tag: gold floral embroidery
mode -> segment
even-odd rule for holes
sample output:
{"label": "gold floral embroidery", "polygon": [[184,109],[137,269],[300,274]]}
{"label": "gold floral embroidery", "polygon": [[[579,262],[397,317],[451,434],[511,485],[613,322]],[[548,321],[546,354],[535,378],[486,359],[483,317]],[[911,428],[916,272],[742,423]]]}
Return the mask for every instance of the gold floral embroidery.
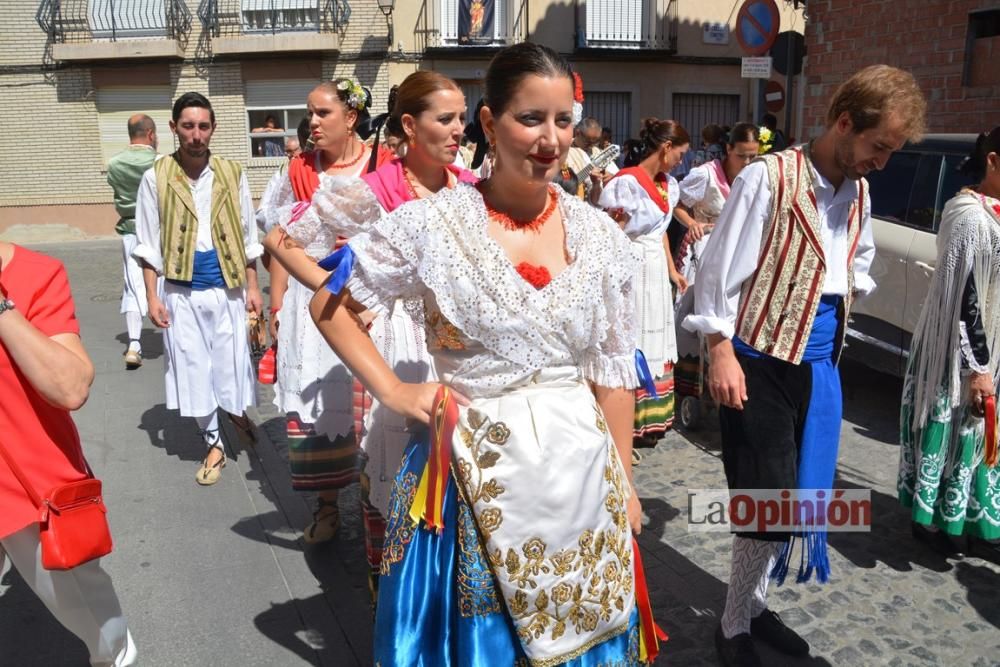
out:
{"label": "gold floral embroidery", "polygon": [[[610,490],[604,506],[613,519],[613,527],[602,531],[585,530],[578,536],[577,549],[566,549],[549,556],[547,544],[536,536],[522,543],[520,552],[510,547],[504,555],[499,548],[488,555],[497,577],[504,573],[508,581],[518,588],[510,600],[510,613],[517,623],[519,636],[526,645],[546,634],[554,641],[562,637],[571,625],[577,634],[594,632],[602,620],[608,622],[615,610],[624,612],[626,600],[633,587],[632,556],[625,505],[624,487],[617,462],[612,457],[605,469],[605,480],[609,482]],[[558,582],[550,589],[540,588],[536,579],[539,574],[551,574],[564,578],[570,575],[582,583]]]}
{"label": "gold floral embroidery", "polygon": [[448,321],[440,311],[435,311],[428,314],[426,318],[427,325],[434,335],[434,341],[429,341],[430,344],[436,343],[441,349],[456,350],[465,350],[466,346],[462,340],[462,334],[452,323]]}
{"label": "gold floral embroidery", "polygon": [[608,429],[607,424],[599,407],[595,405],[596,419],[596,426],[599,431],[604,434],[608,434]]}
{"label": "gold floral embroidery", "polygon": [[463,617],[482,616],[502,612],[491,571],[486,562],[479,540],[471,508],[460,498],[458,506],[458,518],[457,523],[459,552],[457,572],[459,611]]}
{"label": "gold floral embroidery", "polygon": [[398,478],[394,481],[394,489],[387,519],[380,574],[384,576],[389,574],[392,565],[401,561],[406,547],[411,541],[416,528],[409,517],[409,510],[416,492],[417,478],[414,473],[408,472],[403,477],[401,482]]}
{"label": "gold floral embroidery", "polygon": [[[508,441],[511,431],[503,422],[492,422],[483,414],[475,410],[470,410],[468,414],[468,423],[476,430],[470,430],[461,425],[458,426],[461,441],[470,451],[470,460],[462,460],[458,462],[456,469],[459,480],[463,485],[470,505],[478,502],[489,503],[504,493],[506,489],[494,478],[487,478],[484,471],[495,466],[501,457],[501,453],[486,447],[484,440],[493,445],[502,446]],[[488,539],[492,533],[499,529],[503,521],[502,510],[492,506],[479,512],[477,522],[484,538]]]}

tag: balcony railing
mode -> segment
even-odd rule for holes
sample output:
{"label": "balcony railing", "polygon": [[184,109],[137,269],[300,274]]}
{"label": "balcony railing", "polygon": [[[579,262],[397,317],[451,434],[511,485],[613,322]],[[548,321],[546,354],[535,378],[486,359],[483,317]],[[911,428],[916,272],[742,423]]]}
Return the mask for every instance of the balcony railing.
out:
{"label": "balcony railing", "polygon": [[115,41],[145,38],[164,38],[185,41],[190,31],[192,17],[183,0],[42,0],[36,13],[36,21],[53,43],[74,43],[98,41]]}
{"label": "balcony railing", "polygon": [[463,34],[459,24],[459,0],[423,0],[415,32],[420,50],[436,48],[440,49],[481,47],[490,48],[501,47],[524,41],[527,37],[527,0],[494,0],[492,25],[484,25],[476,36]]}
{"label": "balcony railing", "polygon": [[624,50],[650,49],[675,52],[677,48],[678,0],[576,0],[577,48],[600,48]]}
{"label": "balcony railing", "polygon": [[197,13],[206,31],[214,38],[235,38],[300,32],[325,33],[339,32],[349,22],[351,10],[348,0],[203,0]]}

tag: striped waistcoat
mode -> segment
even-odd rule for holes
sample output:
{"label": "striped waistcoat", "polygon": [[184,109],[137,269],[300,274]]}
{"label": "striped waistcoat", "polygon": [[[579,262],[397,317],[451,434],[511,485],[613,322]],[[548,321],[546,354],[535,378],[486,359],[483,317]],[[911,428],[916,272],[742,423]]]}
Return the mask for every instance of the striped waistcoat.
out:
{"label": "striped waistcoat", "polygon": [[[197,212],[188,178],[174,155],[157,161],[154,166],[156,177],[164,276],[169,280],[192,281],[198,225]],[[209,158],[213,174],[213,184],[211,198],[211,233],[214,247],[217,251],[225,283],[230,288],[241,286],[246,282],[246,259],[241,219],[240,197],[241,165],[213,155]]]}
{"label": "striped waistcoat", "polygon": [[[801,362],[825,282],[826,262],[809,160],[801,146],[759,158],[766,164],[772,197],[769,219],[763,230],[762,242],[756,271],[743,283],[735,332],[743,341],[760,352],[794,364]],[[836,344],[838,360],[844,339],[845,324],[852,305],[854,285],[854,258],[860,235],[867,181],[860,179],[857,198],[848,214],[847,294],[844,298]]]}

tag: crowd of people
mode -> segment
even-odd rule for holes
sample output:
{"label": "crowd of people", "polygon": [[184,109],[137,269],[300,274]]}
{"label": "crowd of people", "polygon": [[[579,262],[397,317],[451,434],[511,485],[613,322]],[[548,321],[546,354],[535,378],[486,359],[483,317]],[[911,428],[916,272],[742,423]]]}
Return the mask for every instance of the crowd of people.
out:
{"label": "crowd of people", "polygon": [[[672,425],[678,355],[708,355],[707,390],[719,405],[725,474],[732,489],[828,489],[833,487],[842,405],[837,364],[852,303],[876,287],[869,272],[874,250],[866,174],[924,131],[925,100],[911,74],[879,64],[846,79],[830,100],[824,133],[807,144],[787,148],[774,129],[743,123],[703,128],[696,160],[689,131],[672,119],[648,118],[619,149],[597,119],[580,117],[580,80],[563,56],[529,42],[499,51],[485,75],[483,100],[474,108],[454,81],[434,71],[417,71],[392,91],[385,114],[373,115],[371,92],[349,77],[318,83],[296,141],[254,208],[243,167],[209,151],[216,124],[210,100],[195,92],[177,98],[170,123],[179,150],[158,159],[156,127],[143,115],[128,121],[132,145],[108,166],[122,236],[128,368],[141,366],[140,329],[145,315],[164,333],[166,405],[195,421],[206,451],[195,482],[213,486],[227,463],[218,420],[221,409],[247,441],[257,437],[245,410],[255,402],[255,373],[246,332],[247,313],[264,314],[257,259],[270,271],[269,311],[276,363],[275,404],[286,417],[291,487],[316,495],[315,517],[302,536],[308,544],[333,540],[339,528],[339,492],[359,480],[375,621],[375,665],[599,665],[652,663],[666,637],[654,620],[637,541],[643,518],[632,470]],[[1000,129],[982,137],[966,168],[982,175],[978,187],[961,192],[946,208],[939,270],[916,336],[904,396],[900,495],[921,531],[998,538],[996,434],[982,416],[995,409],[997,318]],[[83,405],[94,371],[80,340],[65,273],[57,261],[0,242],[0,371],[6,379],[0,422],[9,434],[4,458],[29,469],[24,477],[0,463],[0,546],[58,619],[87,643],[93,665],[133,665],[137,655],[110,580],[94,558],[62,572],[43,568],[46,530],[27,486],[44,490],[91,476],[68,412]],[[791,655],[807,655],[810,646],[767,607],[768,581],[785,579],[794,549],[801,549],[799,581],[829,578],[825,533],[816,525],[798,531],[735,534],[728,592],[715,643],[724,665],[760,665],[754,639]]]}

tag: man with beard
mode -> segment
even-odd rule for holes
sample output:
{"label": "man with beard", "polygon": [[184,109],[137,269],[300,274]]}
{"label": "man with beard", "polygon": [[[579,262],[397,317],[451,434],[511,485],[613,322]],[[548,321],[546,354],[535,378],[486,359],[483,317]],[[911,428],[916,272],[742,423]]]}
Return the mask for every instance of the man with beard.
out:
{"label": "man with beard", "polygon": [[[752,489],[762,496],[788,490],[801,500],[817,499],[806,491],[832,488],[841,425],[842,401],[837,365],[853,300],[875,289],[868,271],[875,253],[865,173],[884,167],[892,153],[923,133],[926,102],[911,74],[882,64],[862,69],[839,87],[828,107],[825,132],[811,143],[761,157],[744,169],[736,179],[703,256],[702,271],[695,286],[695,313],[687,317],[683,326],[706,335],[710,351],[709,391],[720,407],[723,460],[729,489]],[[816,515],[791,516],[792,522],[763,532],[740,532],[734,537],[730,584],[716,644],[724,665],[761,665],[752,638],[758,638],[789,655],[807,655],[810,646],[766,607],[768,578],[785,579],[795,542],[803,546],[798,581],[826,581],[829,573],[825,532]]]}
{"label": "man with beard", "polygon": [[[215,484],[226,460],[219,434],[217,410],[224,409],[244,435],[253,437],[244,410],[254,402],[254,382],[246,329],[246,311],[261,312],[262,298],[257,282],[256,260],[261,254],[247,180],[240,165],[211,154],[208,147],[216,126],[214,112],[207,98],[194,92],[182,95],[173,105],[170,127],[178,139],[179,149],[172,155],[157,161],[144,175],[138,191],[136,214],[138,245],[133,254],[145,263],[143,269],[150,319],[164,331],[167,408],[195,418],[208,450],[195,479],[202,485]],[[157,275],[164,276],[162,295],[157,288]]]}

